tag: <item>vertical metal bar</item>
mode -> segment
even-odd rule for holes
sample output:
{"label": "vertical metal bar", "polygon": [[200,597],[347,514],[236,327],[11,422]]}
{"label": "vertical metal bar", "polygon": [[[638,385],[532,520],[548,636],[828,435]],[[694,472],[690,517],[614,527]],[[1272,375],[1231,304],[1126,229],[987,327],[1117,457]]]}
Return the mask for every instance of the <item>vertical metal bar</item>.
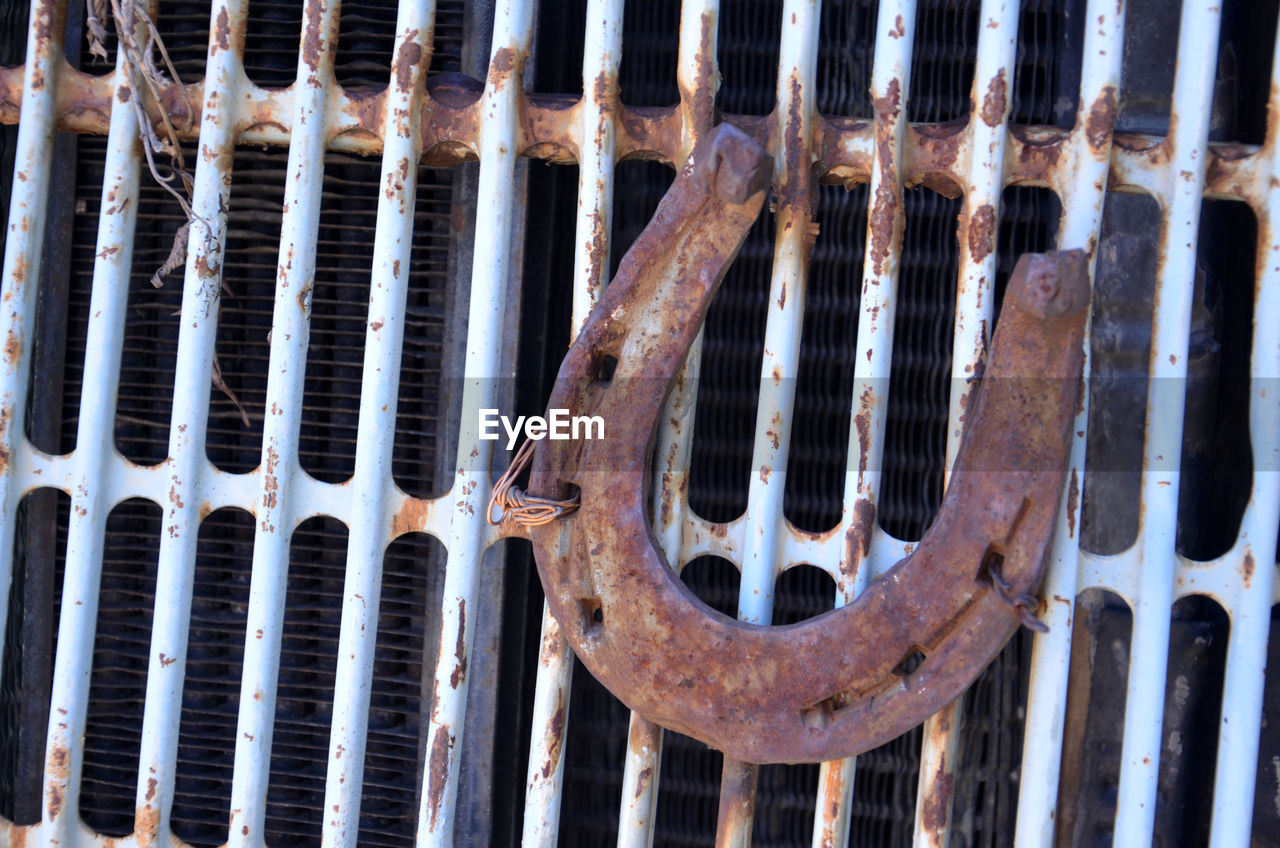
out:
{"label": "vertical metal bar", "polygon": [[63,591],[45,761],[45,838],[50,844],[79,834],[79,780],[83,759],[82,741],[86,720],[106,517],[112,505],[103,484],[114,450],[114,414],[138,201],[140,158],[136,112],[128,103],[128,83],[123,72],[124,60],[122,52],[117,57],[106,162],[96,246],[76,444]]}
{"label": "vertical metal bar", "polygon": [[1133,602],[1133,623],[1115,837],[1116,845],[1145,845],[1151,842],[1154,822],[1173,585],[1186,378],[1197,243],[1217,55],[1221,10],[1216,0],[1187,0],[1182,9],[1170,136],[1166,141],[1170,158],[1162,201],[1161,253],[1158,257],[1146,417],[1147,435],[1143,455],[1139,586]]}
{"label": "vertical metal bar", "polygon": [[491,485],[490,474],[493,441],[479,439],[478,410],[496,406],[503,320],[506,308],[513,221],[512,189],[517,155],[516,143],[522,80],[532,35],[532,1],[516,0],[497,9],[488,79],[482,100],[481,159],[478,196],[488,199],[487,213],[477,221],[456,474],[447,502],[452,505],[434,685],[435,699],[428,731],[427,762],[418,826],[418,845],[452,845],[458,769],[457,745],[463,734],[468,683],[466,667],[474,625],[479,574],[487,532],[485,513]]}
{"label": "vertical metal bar", "polygon": [[[898,0],[881,4],[876,27],[876,49],[872,71],[871,92],[875,116],[867,232],[856,346],[853,402],[848,457],[859,457],[856,471],[847,470],[839,535],[843,542],[835,578],[837,607],[851,602],[867,586],[871,564],[866,560],[875,528],[884,443],[884,436],[904,220],[901,164],[907,123],[905,106],[908,99],[916,13],[916,0]],[[842,848],[847,844],[856,757],[821,764],[813,839],[813,848]]]}
{"label": "vertical metal bar", "polygon": [[335,680],[321,843],[327,846],[355,846],[358,837],[373,670],[376,652],[384,557],[389,535],[388,501],[394,494],[392,464],[416,196],[417,166],[421,153],[420,111],[424,76],[431,61],[435,0],[400,3],[383,130],[383,154],[371,274],[355,465],[350,490],[352,495],[342,617]]}
{"label": "vertical metal bar", "polygon": [[[767,625],[772,616],[774,586],[780,555],[787,536],[783,505],[807,279],[808,255],[813,243],[814,187],[811,175],[814,98],[820,6],[818,0],[792,0],[783,6],[775,115],[779,116],[773,146],[775,161],[776,238],[765,331],[760,396],[757,411],[738,607],[740,620]],[[749,845],[755,797],[756,767],[725,758],[717,845]]]}
{"label": "vertical metal bar", "polygon": [[[571,335],[576,336],[606,283],[609,259],[618,94],[617,77],[621,52],[622,0],[592,0],[587,7],[582,75],[583,84],[578,141],[580,154],[572,297]],[[523,845],[555,846],[558,836],[564,765],[564,735],[567,722],[574,656],[557,623],[544,605],[535,693],[523,823]]]}
{"label": "vertical metal bar", "polygon": [[579,330],[606,283],[609,266],[616,142],[619,101],[618,77],[622,46],[623,0],[591,0],[587,9],[583,66],[583,94],[579,132],[579,196],[576,230],[572,318],[574,334]]}
{"label": "vertical metal bar", "polygon": [[700,136],[714,125],[715,117],[715,98],[719,85],[719,74],[716,62],[718,36],[720,0],[691,0],[682,4],[680,24],[677,81],[680,97],[681,132],[682,146],[680,160],[675,166],[681,167]]}
{"label": "vertical metal bar", "polygon": [[1249,401],[1250,440],[1254,461],[1253,487],[1233,556],[1239,556],[1242,587],[1230,611],[1231,619],[1219,730],[1210,841],[1212,848],[1247,844],[1253,817],[1242,812],[1253,809],[1260,730],[1258,716],[1262,714],[1277,545],[1277,517],[1280,513],[1280,392],[1280,336],[1267,326],[1280,312],[1280,265],[1274,258],[1280,248],[1280,238],[1274,210],[1280,209],[1280,187],[1272,176],[1280,172],[1280,135],[1275,126],[1280,113],[1280,31],[1274,46],[1268,130],[1260,165],[1270,163],[1255,175],[1257,185],[1266,187],[1263,202],[1254,206],[1258,226],[1253,335],[1250,368],[1251,385]]}
{"label": "vertical metal bar", "polygon": [[[688,510],[687,487],[703,335],[698,333],[670,394],[662,417],[655,448],[655,486],[652,494],[655,538],[671,566],[679,572],[683,557],[683,529]],[[682,5],[679,38],[677,76],[682,122],[682,152],[686,157],[696,140],[711,127],[719,77],[717,59],[719,0],[690,0]],[[633,848],[645,848],[653,842],[664,736],[664,729],[632,712],[630,719],[624,769],[618,845]]]}
{"label": "vertical metal bar", "polygon": [[[1050,631],[1035,636],[1024,738],[1032,744],[1024,744],[1018,801],[1015,840],[1019,846],[1051,846],[1053,839],[1063,742],[1074,608],[1079,569],[1079,533],[1088,419],[1088,391],[1073,425],[1070,466],[1042,593],[1049,601],[1041,615]],[[1070,142],[1071,166],[1055,187],[1063,200],[1058,244],[1065,248],[1087,247],[1091,278],[1095,267],[1120,81],[1124,33],[1124,11],[1107,0],[1091,0],[1087,11],[1085,32],[1078,113]],[[1086,325],[1084,344],[1084,375],[1089,376],[1090,326]]]}
{"label": "vertical metal bar", "polygon": [[232,786],[229,846],[261,845],[265,834],[266,809],[291,539],[300,511],[292,487],[303,474],[297,461],[315,257],[324,169],[326,106],[333,81],[333,56],[336,49],[339,1],[307,0],[303,10],[280,238],[260,465],[257,471],[260,500],[255,511],[256,525]]}
{"label": "vertical metal bar", "polygon": [[[55,573],[59,498],[52,488],[32,490],[26,498],[25,548],[22,566],[20,644],[21,670],[17,688],[21,695],[18,717],[13,798],[14,821],[40,821],[44,759],[52,685]],[[71,259],[71,250],[56,250],[43,257],[39,278],[33,334],[29,384],[36,388],[29,402],[30,443],[39,451],[54,455],[61,454],[60,439],[65,405],[64,382]],[[46,203],[46,244],[71,244],[77,184],[75,164],[80,141],[76,133],[56,133],[47,166],[50,172],[50,195]],[[63,53],[70,68],[78,69],[84,34],[84,17],[76,10],[65,20]]]}
{"label": "vertical metal bar", "polygon": [[[1003,182],[1008,118],[1013,90],[1019,4],[1013,0],[984,0],[980,10],[978,48],[967,131],[968,155],[964,202],[957,234],[960,244],[960,266],[955,319],[945,473],[948,480],[958,451],[970,386],[989,343],[996,261],[996,239]],[[958,748],[958,729],[964,695],[925,722],[915,823],[915,844],[945,848],[949,840],[953,780]]]}
{"label": "vertical metal bar", "polygon": [[63,54],[64,3],[57,0],[31,0],[21,112],[16,142],[13,188],[9,208],[1,284],[5,293],[0,309],[0,332],[4,339],[4,354],[0,361],[0,599],[0,649],[5,631],[12,574],[15,516],[20,497],[13,461],[24,442],[24,422],[38,282],[41,272],[50,176],[48,165],[57,120],[56,97],[58,70],[66,65]]}
{"label": "vertical metal bar", "polygon": [[[687,507],[687,485],[703,336],[700,330],[672,389],[660,423],[655,450],[657,480],[654,489],[655,534],[669,562],[678,572],[684,553],[682,534]],[[677,81],[680,98],[682,160],[673,164],[680,168],[696,140],[711,128],[714,115],[714,100],[719,81],[717,58],[719,0],[688,0],[682,4],[677,65]]]}

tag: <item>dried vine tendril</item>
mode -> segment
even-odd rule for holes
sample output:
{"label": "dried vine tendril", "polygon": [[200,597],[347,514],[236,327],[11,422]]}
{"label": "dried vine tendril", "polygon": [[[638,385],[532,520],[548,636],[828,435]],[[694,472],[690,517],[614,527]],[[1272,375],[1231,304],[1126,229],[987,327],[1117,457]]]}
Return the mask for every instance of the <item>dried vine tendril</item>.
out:
{"label": "dried vine tendril", "polygon": [[[193,210],[193,176],[186,166],[177,129],[161,95],[164,89],[174,85],[185,101],[185,89],[146,5],[138,0],[86,0],[86,23],[89,52],[104,61],[108,60],[106,18],[110,18],[113,24],[127,82],[133,94],[128,100],[134,110],[142,147],[152,179],[176,200],[186,220],[175,232],[169,255],[151,277],[151,284],[158,289],[163,286],[165,277],[185,263],[192,226],[198,222],[203,233],[203,249],[206,254],[220,254],[220,246],[213,236],[211,223]],[[252,426],[245,407],[223,378],[215,350],[212,366],[212,383],[235,407],[244,426]],[[143,92],[150,96],[159,116],[158,126],[154,124],[144,105]],[[168,161],[157,162],[158,155]],[[222,288],[231,294],[224,281]]]}

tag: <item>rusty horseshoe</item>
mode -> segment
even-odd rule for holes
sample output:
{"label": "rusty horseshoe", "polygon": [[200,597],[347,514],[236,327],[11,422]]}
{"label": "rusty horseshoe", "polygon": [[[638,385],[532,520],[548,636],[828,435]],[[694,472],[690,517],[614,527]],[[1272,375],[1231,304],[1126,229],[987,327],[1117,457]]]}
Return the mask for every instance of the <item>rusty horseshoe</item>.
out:
{"label": "rusty horseshoe", "polygon": [[[663,404],[728,265],[760,210],[770,181],[771,162],[764,150],[737,129],[723,124],[698,144],[564,359],[548,407],[604,420],[604,439],[541,441],[534,455],[529,494],[555,501],[581,496],[577,512],[531,529],[537,565],[551,612],[586,667],[627,706],[660,725],[690,735],[739,759],[756,763],[818,761],[858,754],[906,731],[951,701],[979,674],[1025,619],[1034,620],[1035,597],[1056,523],[1070,442],[1069,431],[1081,393],[1082,337],[1089,292],[1082,251],[1023,256],[1012,276],[976,398],[971,401],[956,466],[939,513],[918,547],[848,605],[794,625],[771,627],[738,622],[708,608],[681,582],[655,543],[650,524],[652,453]],[[867,554],[874,516],[854,523],[846,543],[855,563]]]}

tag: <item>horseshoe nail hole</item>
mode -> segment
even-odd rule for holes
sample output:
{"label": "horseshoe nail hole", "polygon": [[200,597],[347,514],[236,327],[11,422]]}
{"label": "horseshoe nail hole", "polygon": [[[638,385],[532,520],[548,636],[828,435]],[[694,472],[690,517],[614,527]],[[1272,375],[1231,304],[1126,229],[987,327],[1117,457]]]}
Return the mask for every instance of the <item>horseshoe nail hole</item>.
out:
{"label": "horseshoe nail hole", "polygon": [[604,619],[601,601],[599,597],[579,598],[579,604],[582,614],[584,632],[588,634],[598,633],[602,627]]}
{"label": "horseshoe nail hole", "polygon": [[602,384],[608,384],[612,381],[618,361],[616,357],[608,354],[598,357],[596,361],[595,372],[593,376],[595,381]]}
{"label": "horseshoe nail hole", "polygon": [[926,659],[926,654],[918,647],[910,653],[895,667],[894,672],[897,675],[904,678],[908,678],[923,664]]}
{"label": "horseshoe nail hole", "polygon": [[852,703],[854,698],[852,692],[844,691],[835,694],[812,706],[801,710],[801,717],[804,724],[808,727],[818,729],[825,727],[835,716],[839,711]]}
{"label": "horseshoe nail hole", "polygon": [[1002,575],[1004,559],[1003,555],[989,547],[982,559],[975,579],[977,583],[986,586],[992,585],[992,574]]}

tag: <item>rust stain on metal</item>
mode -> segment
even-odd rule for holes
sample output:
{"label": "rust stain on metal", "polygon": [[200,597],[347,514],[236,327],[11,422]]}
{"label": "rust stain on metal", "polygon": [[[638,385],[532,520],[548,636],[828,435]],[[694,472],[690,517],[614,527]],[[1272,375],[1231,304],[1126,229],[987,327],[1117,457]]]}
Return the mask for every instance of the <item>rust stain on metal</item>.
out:
{"label": "rust stain on metal", "polygon": [[[149,801],[135,808],[135,834],[142,837],[137,841],[141,844],[154,843],[154,837],[159,828],[160,810],[155,807]],[[109,845],[103,848],[115,848]],[[149,781],[154,782],[153,778]]]}
{"label": "rust stain on metal", "polygon": [[1255,561],[1251,551],[1246,550],[1242,564],[1241,572],[1243,584],[1246,589],[1250,588],[1251,580],[1255,570]]}
{"label": "rust stain on metal", "polygon": [[439,813],[447,783],[451,752],[455,738],[448,725],[441,725],[438,729],[429,757],[427,806],[428,810],[428,831],[435,831]]}
{"label": "rust stain on metal", "polygon": [[[603,417],[611,443],[543,441],[534,457],[529,492],[539,497],[566,498],[574,485],[582,491],[579,511],[530,531],[551,615],[586,666],[622,701],[649,721],[685,733],[748,762],[819,761],[852,755],[898,735],[948,703],[974,679],[1030,613],[1013,605],[1037,589],[1065,485],[1072,415],[1083,362],[1082,340],[1089,285],[1082,251],[1023,257],[1011,279],[980,392],[972,403],[957,465],[941,510],[923,541],[886,578],[874,582],[854,603],[783,630],[755,627],[708,613],[679,581],[649,532],[653,436],[666,396],[728,265],[763,205],[771,159],[742,131],[724,123],[703,138],[599,301],[561,367],[548,406]],[[975,579],[992,545],[1000,546],[1000,591]],[[866,631],[885,635],[874,651],[849,651]],[[606,356],[617,360],[612,381],[600,383],[597,364]],[[927,658],[906,677],[898,666],[915,649]],[[815,672],[814,655],[845,658]],[[996,470],[1019,471],[1019,485],[1011,487]],[[1028,392],[1022,380],[1044,380]],[[858,521],[874,520],[866,506]]]}
{"label": "rust stain on metal", "polygon": [[732,835],[749,833],[753,819],[757,795],[758,767],[754,764],[725,760],[722,773],[715,845],[720,846],[736,844],[732,839]]}
{"label": "rust stain on metal", "polygon": [[822,797],[819,802],[821,814],[821,833],[820,844],[821,848],[833,848],[844,843],[844,834],[837,834],[835,827],[840,818],[840,808],[844,801],[845,785],[842,770],[837,767],[828,769]]}
{"label": "rust stain on metal", "polygon": [[717,72],[715,61],[715,20],[711,13],[703,12],[700,17],[700,32],[698,46],[695,55],[696,73],[690,89],[681,78],[677,80],[682,107],[688,114],[689,125],[685,129],[697,134],[709,129],[714,121],[714,101]]}
{"label": "rust stain on metal", "polygon": [[69,782],[69,753],[65,744],[60,743],[54,746],[50,754],[50,759],[45,771],[45,785],[49,795],[47,808],[49,821],[55,820],[62,811],[64,799],[61,789]]}
{"label": "rust stain on metal", "polygon": [[579,148],[575,138],[577,122],[580,111],[576,108],[579,101],[571,96],[559,95],[539,95],[530,97],[531,108],[521,110],[519,151],[520,155],[539,159],[554,164],[575,164],[579,157]]}
{"label": "rust stain on metal", "polygon": [[1057,128],[1034,128],[1017,127],[1011,128],[1010,137],[1013,149],[1010,161],[1011,171],[1010,184],[1056,187],[1060,161],[1070,139],[1070,134]]}
{"label": "rust stain on metal", "polygon": [[1073,467],[1071,471],[1067,503],[1067,511],[1068,533],[1070,538],[1075,538],[1076,505],[1079,501],[1080,492],[1077,469]]}
{"label": "rust stain on metal", "polygon": [[495,53],[491,61],[489,69],[489,81],[495,88],[499,88],[507,84],[513,74],[519,75],[523,72],[524,56],[518,53],[510,47],[504,46]]}
{"label": "rust stain on metal", "polygon": [[635,792],[633,797],[636,801],[642,796],[647,789],[652,779],[653,770],[649,767],[645,767],[638,775]]}
{"label": "rust stain on metal", "polygon": [[415,69],[422,57],[422,47],[417,41],[419,31],[415,29],[409,32],[399,49],[394,63],[393,72],[398,88],[402,91],[408,91],[412,89]]}
{"label": "rust stain on metal", "polygon": [[450,675],[450,687],[456,690],[460,684],[465,678],[467,666],[467,656],[465,638],[466,611],[464,598],[460,598],[458,602],[458,633],[455,648],[455,666]]}
{"label": "rust stain on metal", "polygon": [[4,349],[4,357],[7,363],[11,365],[16,364],[21,354],[21,343],[14,328],[10,328],[7,334]]}
{"label": "rust stain on metal", "polygon": [[[268,445],[267,458],[263,480],[263,506],[270,510],[276,507],[279,488],[279,482],[275,472],[279,462],[279,455],[273,445]],[[265,520],[263,524],[264,529],[268,526]]]}
{"label": "rust stain on metal", "polygon": [[1115,125],[1117,110],[1116,90],[1114,85],[1106,85],[1097,100],[1093,103],[1085,120],[1085,135],[1092,150],[1097,154],[1105,151]]}
{"label": "rust stain on metal", "polygon": [[318,86],[318,82],[314,80],[314,76],[319,70],[322,55],[325,47],[322,29],[325,8],[323,0],[310,0],[304,4],[304,12],[305,22],[301,50],[302,57],[304,62],[310,70],[313,78],[312,84]]}
{"label": "rust stain on metal", "polygon": [[880,180],[875,193],[871,214],[870,231],[872,243],[870,253],[874,275],[879,276],[884,273],[884,262],[890,255],[898,229],[900,217],[898,206],[898,166],[894,141],[894,129],[900,113],[901,105],[900,81],[894,77],[889,83],[884,95],[876,99],[874,106],[876,115],[875,134]]}
{"label": "rust stain on metal", "polygon": [[8,446],[7,432],[10,419],[11,410],[9,404],[5,403],[0,409],[0,473],[6,470],[10,457]]}
{"label": "rust stain on metal", "polygon": [[859,461],[858,470],[859,478],[866,473],[868,454],[870,442],[870,413],[865,403],[865,394],[871,390],[867,388],[864,392],[864,402],[862,410],[854,416],[854,421],[859,437]]}
{"label": "rust stain on metal", "polygon": [[990,127],[998,127],[1003,123],[1005,111],[1007,107],[1007,93],[1006,69],[1001,68],[988,84],[987,92],[984,97],[980,114],[983,121]]}
{"label": "rust stain on metal", "polygon": [[562,693],[558,692],[557,696],[556,707],[550,719],[546,730],[547,748],[547,757],[541,767],[540,772],[542,779],[547,780],[558,766],[563,747],[565,716],[565,706]]}
{"label": "rust stain on metal", "polygon": [[981,262],[995,250],[995,235],[996,225],[994,208],[989,204],[982,204],[973,215],[969,223],[967,241],[971,259],[976,263]]}
{"label": "rust stain on metal", "polygon": [[875,507],[868,499],[858,499],[855,504],[853,519],[846,534],[845,545],[847,555],[842,562],[841,569],[846,576],[852,577],[856,572],[860,564],[869,553],[875,527],[876,513]]}
{"label": "rust stain on metal", "polygon": [[946,758],[943,754],[922,808],[922,820],[925,830],[934,833],[943,833],[947,828],[954,778],[946,768]]}
{"label": "rust stain on metal", "polygon": [[219,50],[226,50],[230,49],[230,27],[227,9],[225,7],[220,9],[217,17],[215,29],[215,42]]}

